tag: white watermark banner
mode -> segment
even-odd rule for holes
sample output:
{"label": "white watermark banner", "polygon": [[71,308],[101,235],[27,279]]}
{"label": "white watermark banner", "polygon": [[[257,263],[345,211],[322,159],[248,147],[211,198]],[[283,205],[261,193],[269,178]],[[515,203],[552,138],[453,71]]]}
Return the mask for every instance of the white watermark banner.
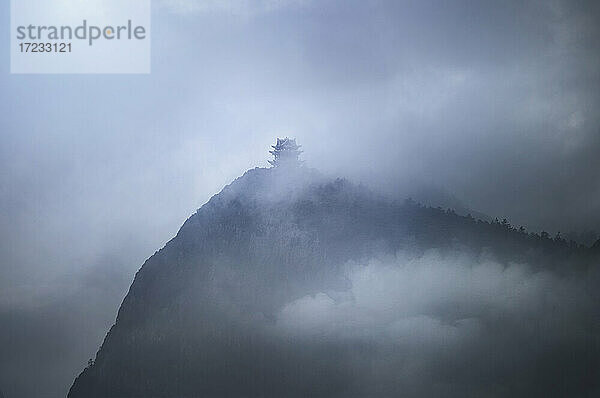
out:
{"label": "white watermark banner", "polygon": [[11,0],[11,73],[150,73],[151,35],[150,29],[151,15],[151,0]]}

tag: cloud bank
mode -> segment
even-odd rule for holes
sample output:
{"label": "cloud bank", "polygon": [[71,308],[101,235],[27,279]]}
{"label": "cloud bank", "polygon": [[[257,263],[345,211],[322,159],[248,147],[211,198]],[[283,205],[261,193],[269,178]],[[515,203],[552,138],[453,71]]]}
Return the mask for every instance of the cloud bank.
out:
{"label": "cloud bank", "polygon": [[[348,277],[352,286],[348,292],[324,292],[301,298],[286,305],[279,314],[275,328],[278,332],[309,344],[345,344],[348,351],[365,346],[351,362],[343,365],[358,369],[355,389],[368,394],[401,394],[405,396],[590,396],[600,391],[597,376],[599,347],[594,336],[600,326],[599,318],[598,293],[591,287],[599,281],[597,270],[593,275],[575,275],[560,277],[547,271],[535,272],[526,264],[503,265],[486,257],[476,258],[458,253],[443,255],[434,250],[418,258],[408,258],[401,254],[395,259],[375,260],[366,265],[349,265]],[[319,358],[323,361],[334,361],[333,358]]]}

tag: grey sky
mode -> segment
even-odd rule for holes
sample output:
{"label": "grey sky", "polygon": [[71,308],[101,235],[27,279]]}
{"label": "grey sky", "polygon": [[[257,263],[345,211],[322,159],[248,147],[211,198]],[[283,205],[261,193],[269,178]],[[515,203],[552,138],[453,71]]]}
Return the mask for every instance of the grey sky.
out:
{"label": "grey sky", "polygon": [[[21,319],[12,312],[62,314],[67,298],[77,300],[69,334],[57,333],[58,339],[80,338],[78,353],[69,356],[62,378],[72,377],[95,351],[137,267],[174,234],[185,219],[208,198],[248,168],[267,165],[268,146],[279,136],[293,135],[304,148],[308,165],[401,195],[432,186],[449,192],[470,208],[539,230],[562,231],[600,229],[600,73],[599,6],[592,2],[564,1],[438,1],[198,1],[166,0],[153,2],[152,75],[9,75],[9,35],[0,35],[0,134],[0,311],[4,321]],[[0,8],[0,24],[9,27],[9,9],[7,1]],[[24,392],[27,386],[2,386],[8,381],[0,375],[0,389]],[[102,331],[80,326],[86,317]],[[29,360],[35,361],[36,346],[31,349]]]}

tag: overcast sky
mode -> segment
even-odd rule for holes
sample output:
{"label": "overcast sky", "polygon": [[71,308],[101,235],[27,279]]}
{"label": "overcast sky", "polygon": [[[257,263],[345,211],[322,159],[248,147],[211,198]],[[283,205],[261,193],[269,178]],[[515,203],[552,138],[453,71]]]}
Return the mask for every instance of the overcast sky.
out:
{"label": "overcast sky", "polygon": [[[153,2],[151,75],[9,75],[9,35],[0,36],[0,234],[0,323],[14,325],[13,336],[29,321],[29,329],[43,329],[47,318],[58,328],[52,346],[67,363],[59,375],[49,374],[46,391],[60,391],[56,378],[71,379],[97,348],[137,267],[174,234],[185,219],[222,187],[251,167],[267,165],[268,147],[279,136],[294,136],[302,146],[309,166],[400,195],[409,195],[424,188],[445,191],[472,209],[538,230],[562,231],[600,229],[600,6],[591,1],[457,1],[449,2],[265,0],[257,1],[214,0],[210,1],[157,0]],[[6,370],[27,371],[42,349],[25,340],[12,357],[0,358],[0,390],[46,396],[29,386],[16,386]],[[0,25],[9,26],[9,2],[0,5]],[[77,337],[77,352],[65,353],[61,346]],[[67,333],[57,324],[74,326]],[[83,328],[79,315],[90,320]]]}

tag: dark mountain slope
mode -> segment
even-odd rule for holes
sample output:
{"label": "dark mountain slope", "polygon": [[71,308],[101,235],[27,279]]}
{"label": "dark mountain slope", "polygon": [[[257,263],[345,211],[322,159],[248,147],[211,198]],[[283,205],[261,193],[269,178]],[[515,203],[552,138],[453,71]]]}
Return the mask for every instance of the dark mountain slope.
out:
{"label": "dark mountain slope", "polygon": [[[275,332],[278,315],[285,305],[301,298],[323,292],[334,298],[351,288],[345,266],[349,263],[367,263],[370,259],[392,256],[400,250],[413,257],[421,256],[431,248],[444,252],[460,251],[477,256],[491,256],[501,264],[526,263],[537,269],[547,269],[562,275],[588,270],[598,260],[598,253],[563,241],[517,231],[507,224],[482,222],[447,211],[423,207],[411,201],[398,203],[387,200],[344,180],[328,181],[317,173],[305,168],[256,169],[246,173],[213,198],[185,222],[176,236],[145,262],[139,271],[93,364],[84,370],[75,381],[69,393],[69,398],[116,397],[201,397],[363,396],[367,393],[390,397],[390,391],[371,391],[359,381],[366,368],[374,367],[357,359],[375,350],[369,340],[353,341],[308,340]],[[597,359],[585,357],[586,366],[597,366]],[[593,383],[585,377],[580,383]],[[336,358],[333,362],[322,358]]]}

